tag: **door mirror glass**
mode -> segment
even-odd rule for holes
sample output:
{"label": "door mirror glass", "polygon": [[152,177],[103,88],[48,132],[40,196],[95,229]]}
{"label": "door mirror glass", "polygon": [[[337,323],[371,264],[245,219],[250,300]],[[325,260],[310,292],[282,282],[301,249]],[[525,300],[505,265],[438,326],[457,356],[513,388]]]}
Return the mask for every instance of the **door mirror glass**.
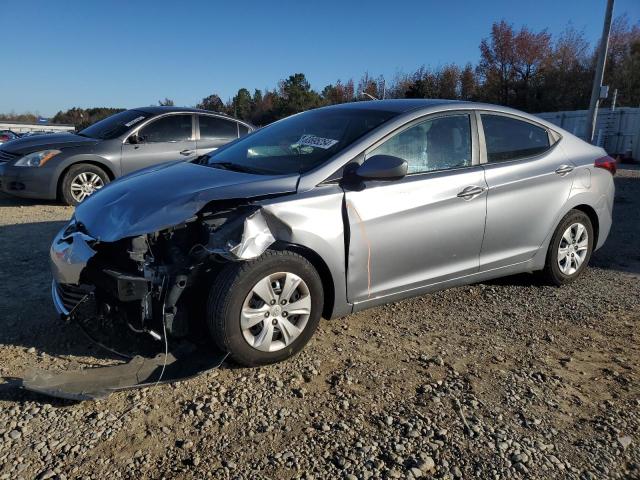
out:
{"label": "door mirror glass", "polygon": [[380,180],[393,180],[403,178],[407,173],[408,165],[405,160],[395,156],[379,154],[381,155],[375,155],[369,158],[361,165],[357,168],[355,172],[357,176],[363,179]]}
{"label": "door mirror glass", "polygon": [[142,139],[139,137],[137,133],[135,133],[130,136],[129,135],[128,142],[130,144],[137,144],[142,143]]}

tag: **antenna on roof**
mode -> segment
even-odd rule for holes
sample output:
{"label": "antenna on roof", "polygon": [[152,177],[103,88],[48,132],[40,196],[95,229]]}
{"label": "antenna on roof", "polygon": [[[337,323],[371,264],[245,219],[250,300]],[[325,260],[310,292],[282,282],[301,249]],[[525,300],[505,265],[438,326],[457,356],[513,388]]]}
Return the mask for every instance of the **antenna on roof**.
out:
{"label": "antenna on roof", "polygon": [[379,99],[372,95],[366,92],[361,92],[361,95],[368,97],[371,100],[379,100]]}

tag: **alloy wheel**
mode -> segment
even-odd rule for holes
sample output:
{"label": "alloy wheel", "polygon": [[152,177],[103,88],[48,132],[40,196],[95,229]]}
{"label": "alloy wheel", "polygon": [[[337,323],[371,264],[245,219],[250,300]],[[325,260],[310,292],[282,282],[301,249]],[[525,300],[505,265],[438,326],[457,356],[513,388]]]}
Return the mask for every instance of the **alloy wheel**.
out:
{"label": "alloy wheel", "polygon": [[311,298],[309,288],[302,278],[290,272],[278,272],[266,276],[255,284],[245,299],[240,316],[240,325],[245,341],[254,348],[261,351],[270,352],[278,351],[292,344],[302,333],[309,319],[311,311]]}
{"label": "alloy wheel", "polygon": [[104,187],[104,183],[101,177],[95,173],[91,172],[81,172],[73,178],[70,187],[71,194],[74,200],[79,203],[81,202],[100,188]]}
{"label": "alloy wheel", "polygon": [[557,260],[560,271],[565,275],[569,276],[577,272],[587,256],[589,240],[586,227],[580,223],[574,223],[566,229],[561,238],[558,249]]}

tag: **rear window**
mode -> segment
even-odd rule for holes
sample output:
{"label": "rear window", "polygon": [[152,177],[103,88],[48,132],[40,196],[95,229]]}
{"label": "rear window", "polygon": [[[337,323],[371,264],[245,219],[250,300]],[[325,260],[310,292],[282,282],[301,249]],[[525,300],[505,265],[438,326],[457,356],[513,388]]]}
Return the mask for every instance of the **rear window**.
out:
{"label": "rear window", "polygon": [[203,115],[199,116],[200,132],[200,139],[234,139],[238,137],[237,124],[235,121],[231,121],[212,116]]}
{"label": "rear window", "polygon": [[524,158],[542,153],[550,148],[549,136],[547,130],[531,123],[509,117],[498,115],[482,114],[481,118],[484,131],[488,162],[500,162]]}

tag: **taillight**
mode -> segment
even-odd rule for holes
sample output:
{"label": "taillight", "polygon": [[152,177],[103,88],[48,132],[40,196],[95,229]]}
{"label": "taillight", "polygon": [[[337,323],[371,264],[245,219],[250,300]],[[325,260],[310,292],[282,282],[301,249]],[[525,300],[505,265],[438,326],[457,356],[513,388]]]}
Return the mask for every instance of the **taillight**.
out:
{"label": "taillight", "polygon": [[598,168],[602,168],[607,170],[613,175],[615,175],[617,170],[617,164],[616,160],[609,156],[605,156],[599,158],[595,160],[594,166]]}

